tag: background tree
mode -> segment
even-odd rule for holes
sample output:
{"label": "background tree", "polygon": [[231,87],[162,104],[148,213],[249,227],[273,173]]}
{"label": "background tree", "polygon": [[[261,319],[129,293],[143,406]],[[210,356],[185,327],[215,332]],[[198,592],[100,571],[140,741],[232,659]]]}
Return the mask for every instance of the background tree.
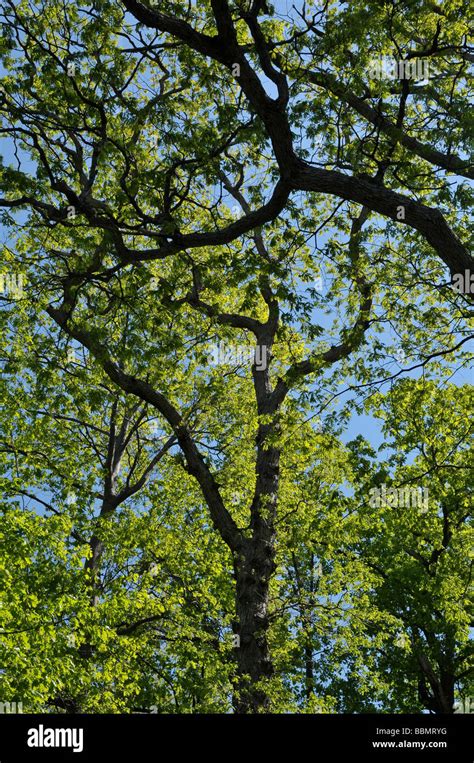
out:
{"label": "background tree", "polygon": [[[398,488],[398,501],[386,499],[389,505],[376,508],[371,530],[366,534],[361,545],[350,548],[379,574],[379,583],[370,598],[370,606],[396,619],[398,627],[392,643],[384,645],[376,655],[376,670],[381,675],[390,674],[390,687],[394,697],[385,699],[386,706],[411,711],[418,708],[437,713],[453,713],[456,694],[468,695],[472,682],[472,644],[469,639],[472,617],[470,594],[472,582],[472,523],[472,397],[470,388],[449,385],[443,389],[425,381],[413,382],[405,380],[394,387],[388,399],[376,404],[377,413],[384,420],[385,447],[393,448],[394,456],[376,466],[372,478],[377,485],[394,469],[389,484]],[[426,490],[426,500],[419,502],[405,500],[399,491],[412,487]],[[362,468],[367,475],[367,463]]]}
{"label": "background tree", "polygon": [[[306,610],[299,620],[302,636],[297,659],[293,659],[293,667],[304,662],[315,695],[322,692],[342,712],[417,712],[454,713],[455,698],[470,696],[472,689],[472,644],[469,639],[472,620],[470,597],[472,570],[470,551],[472,544],[472,455],[471,388],[448,385],[439,389],[434,382],[405,380],[396,384],[387,396],[376,395],[371,404],[376,415],[383,419],[385,439],[377,452],[361,437],[349,444],[351,472],[354,495],[324,502],[324,514],[315,521],[313,509],[302,535],[312,552],[309,558],[300,554],[292,559],[289,581],[296,580],[297,592],[305,590]],[[328,584],[344,605],[328,624],[323,615]],[[315,576],[314,554],[320,555],[319,574]],[[308,655],[317,655],[319,659],[312,659],[307,670]],[[373,500],[377,490],[386,491]]]}

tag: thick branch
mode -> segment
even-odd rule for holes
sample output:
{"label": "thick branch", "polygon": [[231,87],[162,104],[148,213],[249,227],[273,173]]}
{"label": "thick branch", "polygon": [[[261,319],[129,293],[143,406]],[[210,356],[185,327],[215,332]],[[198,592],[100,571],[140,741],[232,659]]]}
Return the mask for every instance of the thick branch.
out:
{"label": "thick branch", "polygon": [[379,111],[370,106],[367,102],[350,91],[329,72],[317,72],[305,70],[304,75],[307,80],[331,92],[354,109],[368,121],[391,138],[433,165],[465,177],[474,179],[474,170],[471,162],[463,160],[455,154],[445,154],[409,135],[398,127]]}
{"label": "thick branch", "polygon": [[[331,194],[360,204],[397,222],[402,222],[417,230],[432,246],[449,269],[452,276],[467,270],[474,271],[474,259],[450,228],[439,209],[428,207],[403,195],[363,178],[349,176],[338,172],[313,168],[307,165],[298,169],[294,179],[294,187],[304,190]],[[399,209],[403,210],[403,219]]]}

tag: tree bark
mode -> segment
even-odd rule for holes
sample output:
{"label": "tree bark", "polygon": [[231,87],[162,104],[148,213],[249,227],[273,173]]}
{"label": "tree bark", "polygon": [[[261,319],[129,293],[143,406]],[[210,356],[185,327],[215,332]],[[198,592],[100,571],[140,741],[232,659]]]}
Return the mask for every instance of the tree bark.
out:
{"label": "tree bark", "polygon": [[236,713],[255,713],[269,711],[269,698],[265,687],[261,685],[262,680],[272,677],[274,671],[268,643],[268,626],[269,584],[274,568],[274,547],[267,546],[260,542],[253,542],[236,565],[236,610],[240,642],[237,648],[238,684],[235,702]]}
{"label": "tree bark", "polygon": [[449,668],[440,668],[438,676],[427,657],[422,651],[417,654],[417,660],[421,670],[421,677],[419,683],[419,695],[426,708],[437,714],[450,714],[454,713],[454,698],[455,676],[453,671]]}
{"label": "tree bark", "polygon": [[[239,626],[240,644],[237,651],[238,673],[238,695],[236,699],[236,711],[240,713],[256,713],[268,711],[270,700],[266,687],[261,683],[275,674],[268,644],[270,582],[275,569],[276,538],[275,520],[279,481],[280,449],[267,444],[269,439],[278,433],[278,421],[276,416],[270,423],[260,424],[257,437],[256,484],[254,497],[251,508],[251,522],[252,538],[244,545],[242,554],[235,555],[236,599],[236,610]],[[266,395],[261,407],[266,408],[271,399]]]}

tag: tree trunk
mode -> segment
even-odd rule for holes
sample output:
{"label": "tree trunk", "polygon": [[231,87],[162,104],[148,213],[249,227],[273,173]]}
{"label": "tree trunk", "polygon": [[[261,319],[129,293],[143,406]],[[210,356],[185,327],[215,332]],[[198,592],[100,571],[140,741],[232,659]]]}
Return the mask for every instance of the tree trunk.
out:
{"label": "tree trunk", "polygon": [[309,636],[304,648],[305,672],[305,695],[308,702],[312,699],[314,692],[314,658],[312,645],[309,638]]}
{"label": "tree trunk", "polygon": [[274,675],[267,637],[268,625],[269,584],[274,568],[274,546],[253,541],[244,556],[236,566],[236,611],[238,619],[239,644],[236,650],[238,669],[238,688],[235,703],[237,713],[255,713],[269,711],[269,698],[265,687],[258,684],[263,680]]}
{"label": "tree trunk", "polygon": [[426,708],[437,714],[450,714],[454,713],[454,697],[455,677],[452,669],[445,669],[441,668],[438,676],[434,670],[427,656],[423,653],[417,653],[417,659],[422,672],[419,684],[419,695]]}
{"label": "tree trunk", "polygon": [[454,714],[454,698],[455,676],[450,672],[446,672],[442,671],[441,674],[440,688],[441,688],[439,699],[439,708],[438,713],[449,714]]}
{"label": "tree trunk", "polygon": [[268,644],[268,617],[270,580],[275,570],[276,537],[275,522],[279,480],[280,450],[276,447],[266,445],[270,436],[274,436],[278,430],[278,422],[276,417],[271,423],[260,424],[257,437],[256,487],[250,513],[252,538],[245,543],[241,553],[234,555],[236,584],[236,610],[240,643],[237,652],[238,674],[238,696],[236,700],[236,711],[240,713],[255,713],[268,711],[270,702],[266,688],[258,683],[271,677],[274,671]]}

